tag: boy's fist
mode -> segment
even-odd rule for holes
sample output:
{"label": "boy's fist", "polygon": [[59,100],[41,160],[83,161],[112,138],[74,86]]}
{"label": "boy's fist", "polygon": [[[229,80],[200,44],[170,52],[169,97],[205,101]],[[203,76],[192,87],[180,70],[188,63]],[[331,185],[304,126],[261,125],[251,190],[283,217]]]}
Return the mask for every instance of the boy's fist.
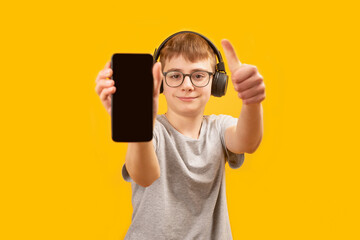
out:
{"label": "boy's fist", "polygon": [[235,89],[238,93],[238,97],[242,99],[244,104],[248,104],[259,103],[265,99],[265,85],[262,77],[258,71],[256,66],[246,64],[242,64],[237,57],[235,50],[229,40],[223,39],[221,42],[229,67],[231,74],[231,78]]}

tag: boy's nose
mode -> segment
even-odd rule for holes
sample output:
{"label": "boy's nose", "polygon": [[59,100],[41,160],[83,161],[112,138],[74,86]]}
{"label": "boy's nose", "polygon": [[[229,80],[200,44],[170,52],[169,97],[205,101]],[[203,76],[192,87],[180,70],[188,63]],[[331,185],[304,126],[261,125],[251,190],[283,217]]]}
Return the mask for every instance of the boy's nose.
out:
{"label": "boy's nose", "polygon": [[194,87],[191,81],[189,76],[185,76],[184,83],[183,81],[182,88],[186,90],[190,89],[194,89]]}

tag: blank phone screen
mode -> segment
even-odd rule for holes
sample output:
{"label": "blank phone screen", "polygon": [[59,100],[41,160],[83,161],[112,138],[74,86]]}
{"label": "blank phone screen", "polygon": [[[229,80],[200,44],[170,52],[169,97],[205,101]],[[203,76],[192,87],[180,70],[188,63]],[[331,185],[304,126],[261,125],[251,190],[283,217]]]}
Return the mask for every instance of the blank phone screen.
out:
{"label": "blank phone screen", "polygon": [[112,124],[112,140],[118,142],[139,142],[150,141],[153,136],[153,77],[152,73],[153,59],[152,55],[148,54],[133,54],[117,53],[112,56],[111,66],[113,71],[112,79],[115,81],[116,92],[112,96],[111,122]]}

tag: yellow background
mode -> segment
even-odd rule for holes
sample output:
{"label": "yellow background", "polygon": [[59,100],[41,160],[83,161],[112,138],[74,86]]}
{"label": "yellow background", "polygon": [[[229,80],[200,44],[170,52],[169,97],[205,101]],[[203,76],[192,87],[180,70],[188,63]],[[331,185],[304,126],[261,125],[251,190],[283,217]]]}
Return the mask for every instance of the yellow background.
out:
{"label": "yellow background", "polygon": [[[121,178],[121,168],[124,162],[126,144],[112,142],[110,119],[95,92],[95,78],[114,52],[151,53],[169,35],[182,30],[196,31],[210,38],[224,55],[220,42],[223,37],[233,42],[241,62],[257,66],[264,79],[266,87],[266,98],[264,102],[264,137],[259,149],[253,154],[246,154],[244,165],[235,171],[226,166],[227,195],[230,220],[234,239],[360,239],[359,226],[359,110],[359,17],[359,8],[354,1],[188,1],[179,1],[58,1],[27,1],[1,3],[0,11],[1,29],[1,149],[0,153],[1,207],[0,239],[67,239],[108,240],[123,239],[131,221],[131,186]],[[225,98],[211,98],[205,114],[227,114],[237,117],[242,109],[231,82]],[[162,95],[159,113],[163,113],[167,106]]]}

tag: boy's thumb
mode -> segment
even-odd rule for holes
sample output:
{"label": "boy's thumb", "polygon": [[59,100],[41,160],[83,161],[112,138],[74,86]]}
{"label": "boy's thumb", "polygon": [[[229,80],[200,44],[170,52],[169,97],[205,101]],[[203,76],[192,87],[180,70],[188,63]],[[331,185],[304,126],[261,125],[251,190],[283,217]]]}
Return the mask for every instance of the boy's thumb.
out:
{"label": "boy's thumb", "polygon": [[153,71],[154,85],[154,90],[157,92],[161,91],[160,90],[160,88],[162,76],[161,64],[160,62],[156,62],[153,67]]}

